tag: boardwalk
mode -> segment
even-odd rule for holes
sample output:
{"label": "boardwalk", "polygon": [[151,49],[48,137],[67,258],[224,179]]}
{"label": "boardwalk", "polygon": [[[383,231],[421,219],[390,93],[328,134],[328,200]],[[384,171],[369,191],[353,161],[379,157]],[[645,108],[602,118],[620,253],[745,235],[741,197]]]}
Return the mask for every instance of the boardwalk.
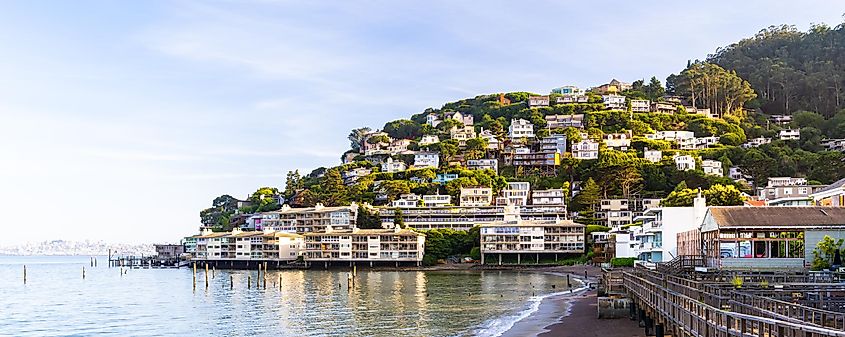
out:
{"label": "boardwalk", "polygon": [[[834,283],[830,277],[818,277],[811,275],[747,275],[729,276],[716,274],[670,273],[665,268],[661,271],[653,271],[641,268],[621,272],[621,286],[632,300],[631,316],[645,325],[647,334],[657,335],[714,337],[743,336],[813,337],[828,336],[845,336],[845,283]],[[620,272],[609,279],[618,280]],[[740,285],[738,279],[743,279]]]}

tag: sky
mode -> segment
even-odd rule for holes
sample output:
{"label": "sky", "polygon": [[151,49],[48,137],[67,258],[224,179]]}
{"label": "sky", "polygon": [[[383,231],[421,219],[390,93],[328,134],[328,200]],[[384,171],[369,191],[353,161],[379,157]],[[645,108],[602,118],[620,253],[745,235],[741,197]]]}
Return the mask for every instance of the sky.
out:
{"label": "sky", "polygon": [[285,172],[339,164],[351,129],[366,126],[375,128],[447,102],[483,94],[513,91],[546,92],[561,85],[596,86],[615,78],[628,82],[653,76],[662,80],[684,68],[688,60],[703,59],[717,48],[751,36],[768,25],[793,24],[804,31],[813,23],[840,24],[845,6],[835,1],[712,1],[707,3],[683,1],[518,1],[126,1],[4,1],[0,2],[0,214],[0,246],[58,239],[135,243],[174,242],[198,231],[200,210],[222,193],[244,198],[262,185],[283,188]]}

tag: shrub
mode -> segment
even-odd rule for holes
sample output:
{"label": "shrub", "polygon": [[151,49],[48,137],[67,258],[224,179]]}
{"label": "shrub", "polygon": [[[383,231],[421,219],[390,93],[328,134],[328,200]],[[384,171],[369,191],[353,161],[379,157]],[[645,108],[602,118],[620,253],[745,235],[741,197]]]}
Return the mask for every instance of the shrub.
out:
{"label": "shrub", "polygon": [[612,267],[633,267],[634,265],[635,258],[631,257],[626,257],[628,258],[612,258],[610,262]]}

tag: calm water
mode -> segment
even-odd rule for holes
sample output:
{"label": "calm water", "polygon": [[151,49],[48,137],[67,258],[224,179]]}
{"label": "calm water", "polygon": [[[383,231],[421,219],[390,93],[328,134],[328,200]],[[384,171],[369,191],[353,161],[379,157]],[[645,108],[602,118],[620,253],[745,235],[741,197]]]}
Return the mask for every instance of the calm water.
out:
{"label": "calm water", "polygon": [[[197,289],[193,292],[191,271],[187,269],[129,270],[127,275],[121,276],[118,268],[106,268],[106,258],[99,258],[100,267],[90,269],[88,257],[0,257],[0,336],[222,336],[494,336],[508,329],[514,322],[536,308],[541,297],[565,288],[565,278],[545,274],[520,272],[371,272],[359,270],[354,291],[346,290],[347,271],[323,271],[319,270],[268,272],[267,289],[246,288],[248,274],[255,283],[256,271],[217,271],[206,291],[202,271],[197,272]],[[27,285],[22,282],[22,264],[27,264]],[[234,287],[230,290],[229,275],[233,275]],[[280,274],[282,279],[281,291],[276,283]],[[82,279],[82,266],[86,266],[86,279]]]}

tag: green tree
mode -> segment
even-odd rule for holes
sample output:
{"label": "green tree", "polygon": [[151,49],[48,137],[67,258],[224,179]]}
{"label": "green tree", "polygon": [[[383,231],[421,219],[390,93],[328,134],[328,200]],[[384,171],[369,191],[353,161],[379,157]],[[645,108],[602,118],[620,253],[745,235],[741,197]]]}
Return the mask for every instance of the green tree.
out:
{"label": "green tree", "polygon": [[833,262],[833,260],[837,251],[841,252],[841,248],[843,244],[843,239],[835,240],[826,234],[813,250],[813,261],[811,267],[811,269],[816,271],[830,268]]}
{"label": "green tree", "polygon": [[382,227],[381,220],[377,210],[372,210],[367,207],[359,207],[356,219],[356,227],[364,229],[381,229]]}
{"label": "green tree", "polygon": [[685,207],[692,206],[694,198],[697,196],[698,192],[699,191],[687,188],[687,184],[683,181],[676,186],[676,187],[661,203],[662,206],[667,207]]}
{"label": "green tree", "polygon": [[707,204],[711,206],[741,206],[745,202],[741,191],[737,189],[735,185],[727,185],[715,184],[703,192],[703,194],[707,200]]}
{"label": "green tree", "polygon": [[403,213],[401,209],[397,208],[394,212],[394,226],[403,229],[406,227],[404,222],[404,218]]}
{"label": "green tree", "polygon": [[353,129],[348,136],[348,140],[350,141],[350,148],[355,151],[360,151],[361,148],[365,139],[363,138],[372,130],[366,126],[362,128]]}
{"label": "green tree", "polygon": [[297,169],[293,171],[288,171],[286,178],[285,188],[283,194],[283,195],[286,200],[292,198],[296,192],[304,188],[303,181]]}
{"label": "green tree", "polygon": [[383,131],[392,137],[398,139],[414,139],[418,138],[422,136],[421,125],[411,120],[403,119],[389,122],[384,125]]}
{"label": "green tree", "polygon": [[338,168],[332,168],[327,170],[321,180],[320,187],[319,199],[325,206],[340,206],[349,204],[349,198],[346,187],[344,183]]}

